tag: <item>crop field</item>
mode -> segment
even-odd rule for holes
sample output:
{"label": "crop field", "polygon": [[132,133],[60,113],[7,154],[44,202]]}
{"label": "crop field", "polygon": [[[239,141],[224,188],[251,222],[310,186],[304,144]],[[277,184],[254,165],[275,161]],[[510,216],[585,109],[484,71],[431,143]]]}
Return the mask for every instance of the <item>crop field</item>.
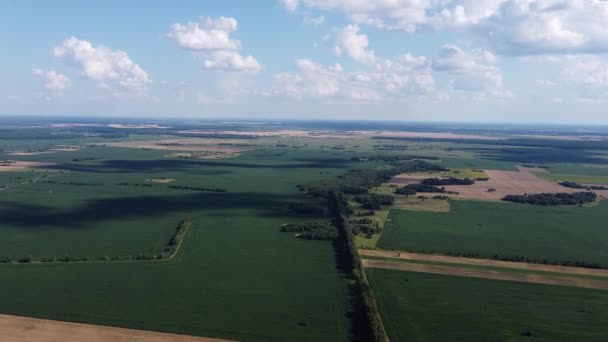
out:
{"label": "crop field", "polygon": [[530,341],[598,341],[608,334],[608,291],[470,278],[382,269],[367,269],[367,273],[391,341]]}
{"label": "crop field", "polygon": [[[289,212],[288,203],[304,203],[312,201],[297,190],[296,185],[309,180],[337,177],[351,166],[346,158],[336,160],[337,151],[294,151],[287,155],[279,150],[248,152],[237,158],[220,160],[197,160],[163,157],[164,151],[98,146],[75,151],[11,157],[55,163],[54,168],[62,172],[53,177],[27,183],[0,192],[0,205],[2,209],[0,254],[16,259],[25,256],[36,258],[70,255],[88,257],[138,254],[160,250],[184,215],[192,217],[192,224],[177,256],[169,261],[78,262],[38,264],[0,264],[2,313],[239,340],[346,340],[349,332],[347,313],[347,281],[337,269],[333,248],[330,242],[306,241],[277,231],[282,224],[323,218]],[[225,189],[225,193],[169,188],[174,185]],[[146,179],[176,179],[169,184],[146,182]],[[18,175],[38,172],[7,173],[6,181]]]}
{"label": "crop field", "polygon": [[494,256],[523,257],[538,261],[546,260],[550,262],[579,261],[608,265],[608,249],[606,244],[608,232],[604,227],[608,219],[608,202],[602,201],[597,207],[542,207],[522,204],[463,201],[452,201],[452,210],[447,213],[416,212],[392,210],[379,243],[380,248],[456,254],[471,254],[489,258]]}
{"label": "crop field", "polygon": [[[0,314],[116,327],[157,332],[246,341],[333,341],[368,340],[364,325],[374,326],[366,312],[383,321],[392,340],[442,340],[451,335],[468,340],[519,340],[529,328],[540,341],[574,333],[549,328],[579,318],[573,304],[591,315],[583,337],[590,339],[603,331],[599,324],[605,291],[516,283],[513,279],[573,286],[605,286],[605,277],[583,274],[577,281],[545,270],[542,278],[526,269],[497,270],[502,261],[469,258],[520,257],[536,262],[580,262],[608,268],[608,232],[603,227],[608,218],[606,200],[587,207],[543,207],[506,203],[448,200],[424,194],[407,196],[394,194],[397,187],[429,177],[491,178],[477,183],[485,194],[488,186],[505,187],[495,196],[518,191],[563,189],[552,179],[539,179],[521,162],[537,156],[532,149],[499,145],[508,138],[501,134],[375,130],[290,128],[271,130],[232,128],[176,128],[165,133],[163,125],[105,124],[97,131],[67,124],[0,138],[0,159],[4,165],[0,175]],[[591,160],[600,152],[569,153],[553,153],[533,164],[556,173],[577,174],[572,160]],[[444,262],[447,256],[424,254],[423,260],[405,260],[409,251],[466,255],[468,259],[459,266]],[[487,327],[474,332],[459,322],[492,311]],[[481,299],[468,307],[460,296],[470,286],[481,292]],[[604,177],[602,166],[585,164],[580,174]],[[355,263],[365,268],[371,282],[371,293],[361,272],[353,271]],[[400,249],[404,260],[385,260],[381,253],[396,253]],[[400,183],[389,185],[391,177],[412,170]],[[365,248],[362,261],[350,248]],[[526,300],[543,308],[522,308]],[[381,313],[368,304],[375,297]],[[48,334],[60,338],[60,326]],[[79,327],[66,324],[64,334]],[[522,319],[512,313],[527,309]],[[553,316],[541,317],[546,311],[556,312]],[[483,142],[469,142],[472,136]]]}

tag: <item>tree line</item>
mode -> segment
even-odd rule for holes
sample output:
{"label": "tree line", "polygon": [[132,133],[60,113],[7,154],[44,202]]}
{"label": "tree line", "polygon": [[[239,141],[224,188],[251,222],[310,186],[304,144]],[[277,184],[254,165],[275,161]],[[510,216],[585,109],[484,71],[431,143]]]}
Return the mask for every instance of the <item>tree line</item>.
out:
{"label": "tree line", "polygon": [[564,181],[559,183],[561,185],[565,187],[577,189],[596,190],[608,190],[608,187],[599,185],[585,185],[574,182],[566,181]]}
{"label": "tree line", "polygon": [[144,253],[133,256],[129,255],[125,256],[119,256],[83,257],[76,256],[48,257],[44,257],[38,260],[34,260],[32,256],[28,256],[16,259],[14,259],[10,256],[6,256],[0,260],[1,263],[29,263],[38,261],[42,263],[67,262],[119,261],[140,260],[160,260],[172,257],[176,252],[187,230],[191,224],[191,218],[187,217],[179,223],[170,239],[169,239],[160,253]]}
{"label": "tree line", "polygon": [[202,187],[193,186],[177,185],[170,185],[167,187],[172,189],[189,190],[199,191],[214,192],[226,192],[227,190],[222,188]]}
{"label": "tree line", "polygon": [[296,237],[309,240],[335,240],[338,236],[338,232],[336,228],[328,223],[324,222],[308,222],[310,223],[285,224],[280,227],[280,232],[288,232],[297,233]]}
{"label": "tree line", "polygon": [[544,193],[534,194],[512,195],[508,195],[503,198],[503,201],[507,201],[517,203],[521,203],[546,206],[567,205],[580,205],[596,201],[597,195],[593,192],[579,192],[575,193]]}
{"label": "tree line", "polygon": [[[594,269],[606,269],[604,265],[597,263],[574,260],[558,260],[538,259],[521,256],[512,256],[495,254],[490,256],[483,256],[475,252],[441,252],[441,254],[449,256],[479,259],[488,259],[502,261],[526,263],[536,264],[553,265],[574,267],[578,267]],[[409,252],[423,254],[436,254],[436,252],[432,251],[410,249]]]}

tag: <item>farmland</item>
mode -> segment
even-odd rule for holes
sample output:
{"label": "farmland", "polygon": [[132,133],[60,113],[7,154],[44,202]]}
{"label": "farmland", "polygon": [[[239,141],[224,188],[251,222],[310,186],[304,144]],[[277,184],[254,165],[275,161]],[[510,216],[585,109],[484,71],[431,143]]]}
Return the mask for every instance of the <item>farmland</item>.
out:
{"label": "farmland", "polygon": [[455,254],[470,254],[488,258],[496,256],[522,257],[537,261],[547,260],[549,262],[582,261],[604,265],[608,265],[608,255],[606,247],[607,231],[603,228],[608,217],[608,202],[604,201],[595,207],[561,207],[553,208],[514,204],[468,201],[454,201],[450,213],[439,213],[392,211],[387,226],[378,244],[383,248]]}
{"label": "farmland", "polygon": [[378,302],[391,341],[444,341],[448,340],[467,341],[529,341],[554,341],[561,340],[594,341],[601,340],[608,332],[605,322],[608,318],[608,291],[511,282],[379,269],[368,269],[367,273]]}
{"label": "farmland", "polygon": [[[316,152],[316,162],[305,161],[310,152],[297,153],[287,156],[262,151],[232,159],[228,162],[165,158],[157,151],[98,146],[76,151],[20,157],[56,162],[56,170],[69,171],[53,178],[54,183],[28,183],[0,192],[2,209],[2,254],[17,258],[29,255],[34,259],[53,256],[73,255],[83,257],[130,255],[158,250],[185,215],[192,216],[192,225],[178,255],[170,261],[140,261],[126,262],[23,264],[2,265],[1,280],[3,313],[240,340],[310,340],[346,340],[349,329],[346,315],[347,281],[337,270],[331,243],[305,241],[278,233],[278,227],[286,222],[314,219],[288,211],[287,204],[311,201],[298,192],[296,184],[313,178],[334,177],[345,170],[349,165],[323,162],[332,153]],[[168,188],[167,184],[145,182],[163,177],[176,180],[170,183],[227,189],[224,193],[212,193]],[[307,282],[300,281],[301,274],[307,274]],[[92,182],[97,185],[72,185]],[[152,186],[132,186],[146,183]]]}
{"label": "farmland", "polygon": [[[374,259],[352,249],[359,246],[383,254],[382,249],[452,254],[478,258],[515,257],[535,262],[558,263],[568,262],[607,267],[604,225],[608,202],[597,202],[587,207],[544,207],[495,202],[501,195],[529,190],[548,191],[562,188],[554,180],[538,178],[537,172],[564,169],[575,155],[566,153],[562,163],[544,163],[541,168],[526,167],[501,145],[504,135],[482,133],[469,135],[483,143],[469,141],[468,135],[383,130],[364,132],[358,129],[292,127],[257,130],[223,124],[211,129],[164,124],[146,128],[150,133],[126,123],[96,128],[89,126],[50,126],[0,141],[0,159],[14,166],[0,172],[0,300],[3,314],[233,340],[329,341],[370,340],[381,335],[383,321],[391,340],[401,340],[398,319],[416,320],[430,314],[422,308],[403,310],[388,297],[402,298],[405,287],[381,279],[377,274],[406,274],[408,279],[444,279],[427,290],[412,286],[413,296],[455,296],[446,287],[464,281],[457,275],[484,276],[502,280],[467,279],[488,293],[504,282],[506,290],[521,285],[512,279],[537,281],[540,275],[482,265],[447,265],[431,260],[398,261]],[[394,194],[397,187],[429,177],[478,178],[476,185],[447,185],[464,195],[493,202],[464,201],[426,194],[407,196]],[[537,292],[522,293],[514,307],[504,303],[514,290],[508,290],[503,299],[490,304],[500,319]],[[460,336],[474,336],[439,319],[428,326],[444,326],[437,336],[451,331]],[[579,289],[554,290],[544,300],[563,294],[566,304]],[[476,335],[478,341],[495,333],[501,326],[491,324]],[[325,227],[322,233],[279,229],[285,227]],[[594,275],[581,275],[580,285],[596,286]],[[489,199],[479,195],[492,186],[504,187]],[[398,174],[411,171],[401,184],[388,185]],[[456,306],[455,311],[465,316],[478,314]],[[568,285],[574,282],[561,278],[552,282]],[[515,337],[519,328],[517,319],[512,325]],[[545,326],[544,320],[530,319],[534,324]],[[381,270],[374,267],[392,267],[402,271]],[[558,324],[556,318],[546,318],[547,324]],[[373,293],[368,286],[365,272],[369,275]],[[433,335],[417,335],[434,341]],[[528,150],[521,159],[531,158]]]}

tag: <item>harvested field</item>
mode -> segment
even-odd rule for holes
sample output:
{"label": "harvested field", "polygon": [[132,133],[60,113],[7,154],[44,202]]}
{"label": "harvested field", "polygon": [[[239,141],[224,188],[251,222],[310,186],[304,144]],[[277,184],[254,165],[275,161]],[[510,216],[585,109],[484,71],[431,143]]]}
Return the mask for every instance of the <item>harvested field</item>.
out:
{"label": "harvested field", "polygon": [[81,150],[81,147],[76,146],[62,145],[56,146],[58,147],[47,149],[49,150],[31,151],[16,151],[9,153],[9,155],[20,156],[28,156],[45,154],[49,154],[57,152],[72,152]]}
{"label": "harvested field", "polygon": [[505,139],[500,137],[485,135],[475,135],[448,133],[432,132],[391,131],[337,131],[321,130],[317,131],[307,130],[287,130],[265,131],[238,131],[230,130],[218,131],[196,130],[185,130],[177,132],[183,134],[222,134],[263,137],[279,136],[288,137],[306,137],[329,138],[339,138],[362,139],[375,137],[406,138],[423,138],[446,139],[469,139],[492,140],[500,140]]}
{"label": "harvested field", "polygon": [[29,161],[14,161],[0,161],[0,171],[20,171],[35,168],[45,167],[55,165],[54,163],[49,163]]}
{"label": "harvested field", "polygon": [[[458,192],[458,194],[445,194],[448,196],[461,199],[496,200],[500,200],[507,195],[527,194],[538,193],[555,193],[564,192],[571,193],[583,191],[580,189],[576,189],[564,187],[554,182],[539,177],[534,173],[546,172],[546,170],[541,168],[532,168],[519,166],[517,171],[483,170],[489,177],[489,181],[479,181],[471,185],[455,185],[445,186],[446,190],[454,192]],[[407,174],[394,177],[389,183],[401,186],[419,182],[423,179],[428,178],[428,176],[410,175]],[[599,196],[608,197],[608,191],[604,190],[594,190]],[[427,195],[437,195],[435,194],[424,194]]]}
{"label": "harvested field", "polygon": [[247,150],[246,148],[230,146],[233,142],[225,140],[210,139],[194,138],[189,139],[170,139],[154,141],[130,141],[107,143],[106,146],[143,149],[160,150],[185,152],[187,153],[178,153],[167,155],[168,157],[191,158],[217,159],[224,158],[232,158]]}
{"label": "harvested field", "polygon": [[511,262],[488,259],[481,259],[460,257],[432,254],[425,254],[413,253],[402,251],[372,250],[360,249],[359,254],[365,256],[381,257],[388,258],[408,260],[415,260],[459,264],[481,266],[489,266],[534,271],[564,273],[566,274],[581,275],[608,277],[608,270],[602,269],[594,269],[578,267],[571,267],[556,265],[549,265],[518,262]]}
{"label": "harvested field", "polygon": [[541,284],[584,288],[606,290],[608,290],[608,281],[591,279],[587,279],[572,277],[552,276],[528,273],[517,273],[489,270],[473,269],[469,268],[421,264],[409,263],[394,261],[389,261],[366,259],[362,259],[363,267],[370,268],[376,268],[407,271],[466,277],[511,281]]}
{"label": "harvested field", "polygon": [[423,180],[434,176],[430,175],[418,175],[406,174],[402,174],[396,176],[391,179],[389,184],[392,184],[400,186],[405,186],[411,184],[415,184],[419,183]]}
{"label": "harvested field", "polygon": [[169,178],[157,178],[155,179],[148,179],[145,181],[149,182],[158,183],[164,184],[173,182],[177,179]]}
{"label": "harvested field", "polygon": [[48,320],[6,315],[0,315],[0,333],[3,342],[49,342],[53,341],[70,342],[149,342],[219,342],[228,340],[163,333],[147,331],[94,325]]}

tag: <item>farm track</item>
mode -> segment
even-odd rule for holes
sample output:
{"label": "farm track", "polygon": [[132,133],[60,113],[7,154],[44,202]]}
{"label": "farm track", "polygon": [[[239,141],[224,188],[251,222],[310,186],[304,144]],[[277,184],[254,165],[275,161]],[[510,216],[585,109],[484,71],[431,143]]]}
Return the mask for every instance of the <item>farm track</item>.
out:
{"label": "farm track", "polygon": [[593,289],[608,290],[608,280],[598,280],[561,276],[552,276],[529,273],[515,273],[506,271],[486,270],[468,268],[453,266],[446,266],[421,264],[393,261],[363,259],[362,262],[364,267],[427,273],[456,276],[520,282],[552,285],[573,287]]}
{"label": "farm track", "polygon": [[58,341],[67,342],[80,342],[84,341],[91,342],[220,342],[228,340],[165,333],[86,324],[41,319],[7,315],[0,315],[0,334],[2,342],[54,342]]}

